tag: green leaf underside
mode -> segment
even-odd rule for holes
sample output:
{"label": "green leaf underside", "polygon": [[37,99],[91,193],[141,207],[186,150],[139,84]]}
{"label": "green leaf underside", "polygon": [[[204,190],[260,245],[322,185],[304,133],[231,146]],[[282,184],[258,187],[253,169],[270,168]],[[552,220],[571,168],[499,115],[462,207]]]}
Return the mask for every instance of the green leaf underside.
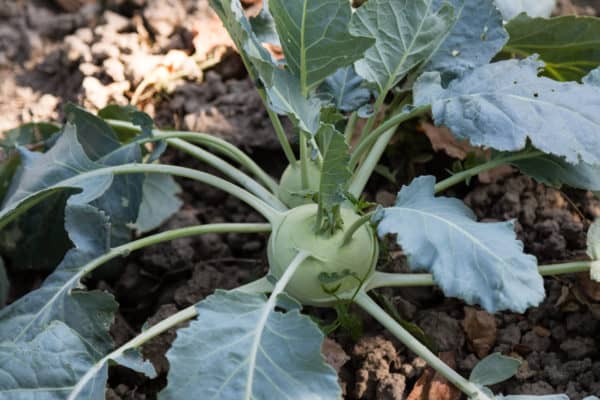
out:
{"label": "green leaf underside", "polygon": [[523,14],[511,20],[506,26],[511,38],[502,52],[507,56],[516,55],[523,58],[537,53],[545,63],[546,73],[555,79],[563,81],[578,81],[590,71],[600,65],[600,19],[592,17],[570,16],[563,16],[549,19],[545,18],[532,18]]}
{"label": "green leaf underside", "polygon": [[320,88],[320,92],[330,96],[337,109],[346,112],[353,111],[368,103],[371,97],[371,91],[362,85],[364,81],[355,71],[353,66],[350,66],[338,69],[335,73],[326,79]]}
{"label": "green leaf underside", "polygon": [[490,312],[509,310],[521,312],[540,303],[544,297],[543,279],[538,272],[536,258],[523,253],[523,244],[515,238],[514,222],[477,223],[474,215],[460,200],[442,197],[434,198],[435,177],[424,176],[414,180],[410,185],[401,189],[395,206],[384,209],[382,219],[378,227],[378,235],[397,234],[397,240],[407,255],[411,270],[431,272],[436,283],[447,296],[458,297],[470,304],[478,304]]}
{"label": "green leaf underside", "polygon": [[487,386],[502,382],[510,378],[516,374],[521,362],[517,359],[505,356],[500,353],[495,353],[486,357],[478,363],[472,371],[469,378],[470,381],[477,384]]}
{"label": "green leaf underside", "polygon": [[[51,323],[42,331],[30,341],[16,343],[10,342],[0,342],[0,398],[7,399],[19,399],[54,400],[65,399],[83,374],[92,366],[95,360],[89,353],[87,348],[75,332],[63,323],[56,321]],[[95,381],[85,388],[82,398],[98,400],[104,399],[105,383],[108,374],[106,370],[101,383]]]}
{"label": "green leaf underside", "polygon": [[[325,363],[320,351],[323,338],[323,334],[310,318],[301,314],[298,309],[292,309],[284,313],[265,309],[267,301],[264,295],[219,291],[197,305],[199,317],[186,328],[180,329],[176,339],[167,355],[170,365],[167,388],[158,395],[161,400],[171,399],[194,398],[209,400],[224,399],[268,400],[275,398],[284,400],[307,399],[322,400],[338,399],[341,395],[335,371]],[[269,312],[264,325],[260,325],[261,316],[265,311]]]}
{"label": "green leaf underside", "polygon": [[305,95],[338,69],[349,65],[361,58],[363,54],[374,42],[373,38],[352,36],[348,31],[352,11],[350,3],[346,0],[270,0],[269,5],[285,56],[286,63],[293,75],[299,79],[301,92]]}
{"label": "green leaf underside", "polygon": [[592,165],[584,163],[572,164],[567,162],[564,158],[550,155],[544,155],[533,158],[510,162],[523,173],[546,185],[559,188],[563,185],[567,185],[576,188],[596,191],[600,190],[600,166]]}
{"label": "green leaf underside", "polygon": [[337,220],[339,217],[339,208],[341,204],[345,199],[344,193],[352,176],[348,166],[350,161],[349,148],[343,134],[337,131],[333,125],[323,125],[323,127],[319,132],[319,137],[321,141],[321,148],[323,152],[323,166],[321,170],[320,186],[319,191],[319,218],[324,225],[321,228],[331,231],[337,227]]}
{"label": "green leaf underside", "polygon": [[365,57],[355,63],[356,72],[377,87],[380,96],[384,95],[405,77],[410,70],[429,59],[445,38],[452,26],[454,20],[452,7],[446,3],[439,10],[435,10],[434,0],[377,0],[368,2],[357,10],[352,16],[350,32],[355,35],[372,37],[376,39],[375,45],[365,52]]}
{"label": "green leaf underside", "polygon": [[[451,30],[432,57],[425,70],[438,71],[443,74],[449,73],[453,75],[458,75],[464,71],[486,64],[501,50],[508,40],[508,35],[504,27],[502,17],[493,0],[449,0],[454,8],[455,20]],[[433,2],[437,8],[442,6],[444,0],[437,0]]]}
{"label": "green leaf underside", "polygon": [[590,164],[600,164],[600,115],[597,111],[600,107],[600,90],[591,84],[564,83],[538,76],[538,70],[543,64],[533,58],[522,60],[508,60],[482,66],[451,82],[446,88],[442,87],[439,73],[424,73],[414,85],[416,105],[431,104],[433,116],[437,125],[445,125],[460,139],[468,139],[473,145],[490,147],[502,151],[517,151],[523,149],[529,139],[533,146],[547,153],[563,157],[570,163],[584,162]]}

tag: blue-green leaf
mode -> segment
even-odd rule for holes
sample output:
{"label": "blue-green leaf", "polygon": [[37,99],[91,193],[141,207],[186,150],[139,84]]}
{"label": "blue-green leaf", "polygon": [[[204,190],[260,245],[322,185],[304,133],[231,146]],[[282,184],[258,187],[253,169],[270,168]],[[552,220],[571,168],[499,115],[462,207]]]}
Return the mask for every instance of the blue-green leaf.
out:
{"label": "blue-green leaf", "polygon": [[516,374],[521,364],[520,360],[510,357],[505,356],[500,353],[495,353],[486,357],[478,363],[476,365],[472,371],[469,378],[470,381],[479,385],[487,386],[502,382],[510,378]]}
{"label": "blue-green leaf", "polygon": [[294,308],[283,313],[267,308],[269,303],[264,295],[218,291],[197,305],[199,317],[186,328],[180,329],[176,339],[167,355],[170,365],[167,388],[159,394],[159,399],[166,400],[187,398],[202,399],[242,399],[269,400],[274,398],[324,400],[339,399],[341,394],[335,371],[325,363],[320,350],[324,336],[312,320]]}
{"label": "blue-green leaf", "polygon": [[163,174],[148,174],[144,180],[143,191],[143,200],[139,208],[139,213],[135,223],[135,227],[138,233],[145,233],[153,230],[157,228],[177,211],[181,207],[182,202],[177,196],[181,191],[180,186],[175,182],[171,176]]}
{"label": "blue-green leaf", "polygon": [[523,243],[517,240],[514,230],[514,222],[484,223],[477,222],[473,213],[457,198],[434,197],[435,177],[425,176],[416,179],[400,191],[395,206],[384,209],[378,228],[378,235],[397,234],[397,240],[407,255],[411,270],[428,271],[446,295],[460,298],[471,304],[479,304],[487,310],[493,312],[506,309],[521,312],[540,303],[544,297],[543,280],[538,271],[535,257],[523,253]]}
{"label": "blue-green leaf", "polygon": [[[4,341],[0,343],[0,398],[18,400],[22,399],[51,400],[65,399],[80,377],[96,360],[89,354],[88,349],[75,332],[63,323],[56,321],[51,323],[30,340],[23,342]],[[91,386],[86,388],[84,398],[97,400],[104,399],[104,383],[95,387]]]}
{"label": "blue-green leaf", "polygon": [[84,181],[71,179],[82,173],[102,168],[102,165],[90,160],[77,140],[75,126],[67,123],[62,134],[54,145],[48,152],[41,154],[21,149],[22,166],[17,172],[0,213],[0,228],[34,205],[55,193],[64,191],[79,192],[68,199],[71,204],[84,204],[93,201],[103,195],[112,183],[112,174],[107,173],[90,178]]}
{"label": "blue-green leaf", "polygon": [[415,101],[417,105],[431,105],[436,125],[446,125],[459,139],[468,139],[473,145],[490,147],[502,151],[515,151],[523,149],[529,139],[533,146],[547,153],[563,157],[569,162],[575,164],[581,161],[590,164],[600,164],[600,95],[600,90],[594,86],[572,82],[558,82],[537,75],[542,63],[533,58],[522,60],[508,60],[482,66],[451,82],[444,89],[439,73],[424,73],[414,86]]}
{"label": "blue-green leaf", "polygon": [[[504,28],[501,14],[497,9],[493,0],[449,0],[453,6],[456,19],[450,32],[434,54],[425,70],[438,71],[444,75],[449,74],[453,76],[459,75],[464,71],[486,64],[501,50],[508,40],[508,34]],[[443,4],[443,0],[436,0],[435,4],[438,8]]]}
{"label": "blue-green leaf", "polygon": [[556,4],[556,0],[537,0],[533,1],[529,0],[495,0],[495,2],[502,15],[505,20],[510,20],[522,13],[525,13],[533,17],[549,17],[551,14]]}
{"label": "blue-green leaf", "polygon": [[99,358],[112,347],[112,341],[108,333],[117,305],[112,296],[101,291],[83,291],[80,281],[83,267],[89,262],[109,250],[110,226],[108,218],[92,206],[69,204],[66,210],[65,227],[75,247],[68,251],[63,261],[45,281],[42,286],[0,310],[0,341],[10,341],[18,343],[32,340],[45,329],[49,323],[55,320],[61,321],[78,333],[88,347],[90,352]]}
{"label": "blue-green leaf", "polygon": [[287,71],[274,66],[270,67],[271,74],[268,73],[268,66],[264,66],[262,76],[265,83],[270,107],[274,111],[280,114],[284,114],[291,118],[294,122],[301,130],[309,133],[315,135],[320,126],[319,122],[322,105],[322,101],[312,94],[307,98],[302,95],[298,80]]}
{"label": "blue-green leaf", "polygon": [[600,87],[600,67],[591,71],[585,76],[583,77],[582,82],[587,85],[591,85],[593,86]]}
{"label": "blue-green leaf", "polygon": [[360,58],[368,48],[372,46],[374,42],[373,38],[352,36],[348,31],[352,10],[350,2],[346,0],[270,0],[269,5],[285,56],[287,66],[294,76],[299,80],[301,92],[305,96],[326,78],[338,69],[349,65]]}
{"label": "blue-green leaf", "polygon": [[377,88],[380,96],[384,95],[407,75],[409,71],[430,58],[440,45],[452,27],[454,20],[452,7],[447,3],[437,10],[434,6],[434,0],[377,0],[369,1],[363,5],[353,14],[350,31],[353,35],[371,37],[376,39],[375,45],[366,51],[364,58],[355,62],[356,72]]}
{"label": "blue-green leaf", "polygon": [[331,76],[327,78],[320,88],[320,92],[331,97],[337,109],[346,112],[353,111],[368,103],[371,97],[371,91],[363,85],[364,81],[355,71],[353,66],[349,66],[338,70]]}

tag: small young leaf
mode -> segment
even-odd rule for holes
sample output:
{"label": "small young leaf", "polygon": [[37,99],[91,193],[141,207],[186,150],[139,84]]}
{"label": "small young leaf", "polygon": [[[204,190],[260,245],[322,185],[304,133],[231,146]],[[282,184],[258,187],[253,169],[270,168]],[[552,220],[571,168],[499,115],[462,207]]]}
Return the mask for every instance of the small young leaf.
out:
{"label": "small young leaf", "polygon": [[411,270],[424,270],[432,273],[434,280],[446,295],[461,298],[469,304],[479,304],[490,313],[505,309],[521,312],[540,303],[544,297],[543,280],[538,271],[535,257],[523,253],[523,244],[515,238],[514,222],[486,223],[476,222],[474,214],[458,199],[434,196],[435,177],[424,176],[414,180],[409,186],[402,187],[395,206],[383,210],[383,217],[379,223],[378,234],[382,236],[392,233],[397,235],[397,240],[407,255]]}
{"label": "small young leaf", "polygon": [[337,131],[333,125],[323,125],[323,127],[319,132],[319,138],[321,142],[321,148],[323,152],[323,166],[321,170],[321,175],[319,192],[318,229],[331,232],[335,231],[339,226],[339,208],[345,199],[345,194],[349,181],[352,176],[348,166],[350,160],[349,147],[344,137],[344,135]]}
{"label": "small young leaf", "polygon": [[373,45],[374,40],[366,35],[360,35],[352,36],[348,31],[352,10],[350,2],[346,0],[269,0],[269,8],[274,19],[276,27],[289,69],[295,77],[299,80],[301,93],[305,96],[326,78],[340,68],[348,66],[361,57],[367,49]]}
{"label": "small young leaf", "polygon": [[320,92],[326,94],[332,98],[337,109],[346,112],[350,112],[355,110],[368,103],[371,97],[371,91],[362,85],[364,81],[355,71],[353,66],[348,66],[337,70],[334,74],[327,78],[320,88]]}
{"label": "small young leaf", "polygon": [[243,398],[261,400],[277,398],[327,400],[340,398],[341,393],[334,370],[325,363],[320,351],[324,335],[311,319],[303,315],[296,309],[284,313],[265,309],[268,303],[264,295],[218,291],[197,305],[199,317],[186,328],[180,329],[176,339],[167,355],[170,365],[167,388],[159,394],[159,399],[166,400],[187,398],[208,399],[234,399]]}
{"label": "small young leaf", "polygon": [[[425,69],[431,71],[439,71],[444,76],[448,74],[455,76],[459,75],[464,71],[486,64],[501,50],[508,40],[508,35],[503,25],[502,17],[493,0],[451,0],[450,2],[453,6],[456,19],[453,24],[452,29],[436,51]],[[439,8],[444,1],[436,0],[435,5]]]}
{"label": "small young leaf", "polygon": [[148,174],[144,180],[143,191],[143,198],[135,224],[135,228],[138,233],[145,233],[156,229],[176,212],[177,212],[183,203],[177,196],[181,191],[180,186],[174,181],[172,177],[164,174]]}
{"label": "small young leaf", "polygon": [[525,15],[520,15],[507,23],[506,28],[510,34],[510,38],[502,53],[509,56],[516,55],[523,58],[537,53],[545,63],[546,75],[561,81],[578,81],[591,70],[600,64],[600,19],[592,17],[564,16],[549,19],[543,18],[532,18]]}
{"label": "small young leaf", "polygon": [[493,385],[504,381],[515,375],[521,363],[519,360],[511,357],[504,356],[500,353],[495,353],[486,357],[477,364],[472,371],[469,378],[470,381],[479,385]]}
{"label": "small young leaf", "polygon": [[376,39],[375,45],[365,52],[365,57],[355,63],[356,72],[377,87],[380,96],[385,95],[388,91],[405,77],[410,70],[429,59],[440,45],[452,27],[454,20],[452,7],[446,2],[437,12],[434,7],[434,0],[378,0],[368,2],[360,7],[352,16],[350,32],[358,36],[370,36]]}
{"label": "small young leaf", "polygon": [[495,0],[496,5],[502,14],[505,20],[510,20],[522,13],[525,13],[534,17],[550,17],[551,14],[556,4],[556,0],[538,0],[534,1],[528,0]]}
{"label": "small young leaf", "polygon": [[597,137],[600,126],[600,90],[594,86],[572,82],[562,83],[538,76],[538,71],[544,64],[533,58],[522,60],[508,60],[482,66],[451,82],[444,89],[439,73],[424,73],[414,85],[416,105],[431,104],[436,125],[446,125],[459,139],[469,139],[473,145],[490,147],[503,151],[515,151],[523,149],[529,139],[535,147],[547,153],[563,157],[569,162],[575,164],[581,161],[590,164],[600,164],[600,142]]}

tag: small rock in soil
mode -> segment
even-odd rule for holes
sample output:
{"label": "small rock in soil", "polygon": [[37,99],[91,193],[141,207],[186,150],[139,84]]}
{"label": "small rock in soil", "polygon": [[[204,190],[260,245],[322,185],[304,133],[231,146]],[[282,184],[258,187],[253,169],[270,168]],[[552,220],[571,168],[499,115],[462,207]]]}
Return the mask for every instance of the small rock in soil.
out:
{"label": "small rock in soil", "polygon": [[496,320],[494,316],[482,310],[478,310],[472,307],[465,307],[465,317],[462,324],[470,346],[475,352],[480,359],[488,355],[494,344],[496,342],[497,332]]}
{"label": "small rock in soil", "polygon": [[465,342],[465,337],[463,330],[459,321],[449,316],[445,312],[429,311],[419,312],[417,319],[417,323],[421,328],[433,341],[439,351],[457,351],[462,348]]}
{"label": "small rock in soil", "polygon": [[567,355],[571,359],[581,359],[591,355],[596,352],[596,345],[594,339],[586,337],[585,338],[579,337],[568,339],[561,344],[560,347]]}

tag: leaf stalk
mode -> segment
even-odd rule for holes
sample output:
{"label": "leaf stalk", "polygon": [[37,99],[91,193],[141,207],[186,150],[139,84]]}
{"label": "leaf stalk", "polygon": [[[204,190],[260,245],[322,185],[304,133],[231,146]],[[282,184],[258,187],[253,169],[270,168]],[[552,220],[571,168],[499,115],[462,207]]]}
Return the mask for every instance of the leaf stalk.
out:
{"label": "leaf stalk", "polygon": [[441,374],[470,398],[475,400],[492,400],[475,385],[460,375],[446,364],[413,336],[396,321],[390,316],[374,301],[364,292],[361,292],[356,299],[357,304],[377,320],[386,328],[408,348],[413,352],[426,361],[428,365]]}

